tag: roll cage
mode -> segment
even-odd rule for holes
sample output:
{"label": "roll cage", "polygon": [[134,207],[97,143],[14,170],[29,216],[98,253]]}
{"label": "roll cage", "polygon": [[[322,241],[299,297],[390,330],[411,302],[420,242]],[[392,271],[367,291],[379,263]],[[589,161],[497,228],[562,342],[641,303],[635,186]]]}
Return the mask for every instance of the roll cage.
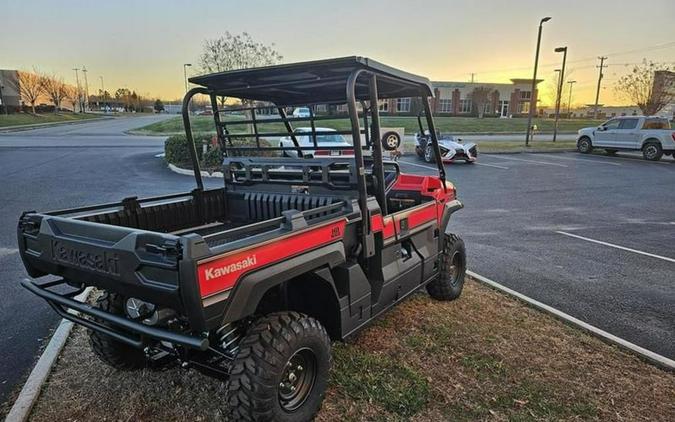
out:
{"label": "roll cage", "polygon": [[[235,157],[257,152],[274,151],[281,153],[292,150],[302,159],[304,151],[319,149],[317,137],[327,134],[351,135],[354,146],[319,146],[323,150],[332,151],[353,150],[353,167],[349,170],[358,195],[365,257],[372,256],[372,233],[368,216],[367,187],[364,151],[372,151],[372,177],[377,181],[373,187],[383,215],[387,215],[386,187],[380,131],[381,125],[378,104],[379,99],[408,97],[420,99],[436,156],[441,156],[429,102],[433,94],[429,80],[385,65],[368,58],[353,56],[339,58],[229,71],[193,77],[188,80],[198,86],[189,90],[183,100],[182,115],[196,182],[199,189],[204,187],[189,117],[190,103],[194,95],[203,94],[210,98],[218,144],[225,158],[224,164],[231,165]],[[347,108],[348,129],[327,132],[316,129],[316,122],[341,118],[334,116],[316,116],[314,107],[320,105],[333,106],[345,104]],[[312,146],[300,146],[292,125],[299,122],[309,123]],[[235,108],[219,107],[218,97],[237,98],[245,104],[264,102],[265,106],[246,106]],[[271,146],[260,141],[272,137],[290,137],[294,146]],[[286,112],[287,107],[307,107],[310,111],[309,117],[289,117]],[[437,160],[439,176],[445,188],[445,172],[442,162]],[[232,119],[222,118],[227,114],[245,113],[245,118]],[[278,117],[261,116],[260,111],[274,109]],[[283,130],[262,128],[260,127],[283,123]],[[273,163],[262,163],[260,172],[265,173]],[[315,158],[308,166],[321,164]],[[248,145],[236,141],[249,140]]]}

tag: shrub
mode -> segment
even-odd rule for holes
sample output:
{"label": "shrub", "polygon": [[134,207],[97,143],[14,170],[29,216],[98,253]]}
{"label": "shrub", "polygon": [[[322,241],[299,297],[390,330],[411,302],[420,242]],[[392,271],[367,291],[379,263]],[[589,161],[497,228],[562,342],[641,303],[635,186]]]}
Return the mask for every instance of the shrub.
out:
{"label": "shrub", "polygon": [[[215,135],[210,133],[194,133],[193,138],[196,148],[198,160],[202,169],[210,171],[218,170],[222,163],[222,152],[219,146],[215,142]],[[165,142],[165,159],[168,163],[185,168],[192,169],[192,163],[188,147],[186,136],[182,134],[170,136]],[[233,151],[232,156],[244,155],[249,156],[277,156],[277,151],[260,151],[250,150],[244,154],[240,151]],[[252,139],[246,139],[238,138],[232,140],[234,146],[255,146],[255,141]],[[268,147],[273,144],[261,138],[260,143],[261,147]],[[203,146],[206,141],[207,146],[207,150],[204,154]]]}

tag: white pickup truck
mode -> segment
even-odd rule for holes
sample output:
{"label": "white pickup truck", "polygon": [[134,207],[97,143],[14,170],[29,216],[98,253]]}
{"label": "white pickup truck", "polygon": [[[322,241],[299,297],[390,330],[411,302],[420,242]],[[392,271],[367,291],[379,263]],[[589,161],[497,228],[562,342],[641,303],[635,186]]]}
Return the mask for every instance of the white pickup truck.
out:
{"label": "white pickup truck", "polygon": [[641,150],[645,159],[653,161],[659,161],[663,155],[675,155],[675,132],[671,128],[670,122],[666,119],[658,117],[640,116],[626,116],[611,119],[596,127],[583,128],[578,131],[577,144],[578,151],[582,153],[591,153],[594,148],[603,148],[608,154],[613,154],[620,150]]}

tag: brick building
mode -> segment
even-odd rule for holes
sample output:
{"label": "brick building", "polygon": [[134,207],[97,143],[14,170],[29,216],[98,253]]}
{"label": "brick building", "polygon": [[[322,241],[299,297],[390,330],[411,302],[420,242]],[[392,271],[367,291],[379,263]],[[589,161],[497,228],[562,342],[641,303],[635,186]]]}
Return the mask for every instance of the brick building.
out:
{"label": "brick building", "polygon": [[[531,92],[531,79],[511,79],[511,83],[444,82],[440,81],[432,82],[434,97],[431,104],[434,115],[441,116],[474,116],[479,114],[471,100],[471,94],[476,87],[486,87],[492,91],[488,102],[485,106],[484,115],[498,117],[517,117],[527,115],[532,94],[536,104],[538,91]],[[390,115],[403,115],[418,114],[422,105],[417,103],[419,99],[403,98],[383,100],[380,106],[380,113]],[[538,79],[537,84],[543,81]]]}

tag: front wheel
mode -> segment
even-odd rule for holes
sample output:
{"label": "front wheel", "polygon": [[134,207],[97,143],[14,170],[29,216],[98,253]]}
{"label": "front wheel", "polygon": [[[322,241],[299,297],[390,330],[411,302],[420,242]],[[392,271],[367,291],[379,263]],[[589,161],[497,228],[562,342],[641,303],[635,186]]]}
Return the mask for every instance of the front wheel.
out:
{"label": "front wheel", "polygon": [[586,137],[582,137],[578,142],[577,147],[578,151],[581,153],[587,154],[592,152],[593,151],[593,147],[590,138]]}
{"label": "front wheel", "polygon": [[650,142],[645,144],[643,148],[643,156],[646,160],[653,161],[658,161],[662,158],[663,154],[662,148],[660,144],[655,142]]}
{"label": "front wheel", "polygon": [[240,349],[232,364],[227,389],[227,399],[231,409],[231,421],[308,421],[313,419],[320,409],[324,396],[331,364],[331,349],[330,340],[324,327],[314,318],[294,312],[281,312],[267,315],[253,324],[240,344]]}
{"label": "front wheel", "polygon": [[439,276],[427,284],[426,288],[431,297],[437,300],[450,301],[459,297],[462,291],[466,272],[466,254],[463,240],[455,234],[445,235],[442,252],[439,255]]}
{"label": "front wheel", "polygon": [[431,144],[430,144],[426,146],[424,153],[424,161],[428,163],[433,163],[435,160],[435,155]]}

